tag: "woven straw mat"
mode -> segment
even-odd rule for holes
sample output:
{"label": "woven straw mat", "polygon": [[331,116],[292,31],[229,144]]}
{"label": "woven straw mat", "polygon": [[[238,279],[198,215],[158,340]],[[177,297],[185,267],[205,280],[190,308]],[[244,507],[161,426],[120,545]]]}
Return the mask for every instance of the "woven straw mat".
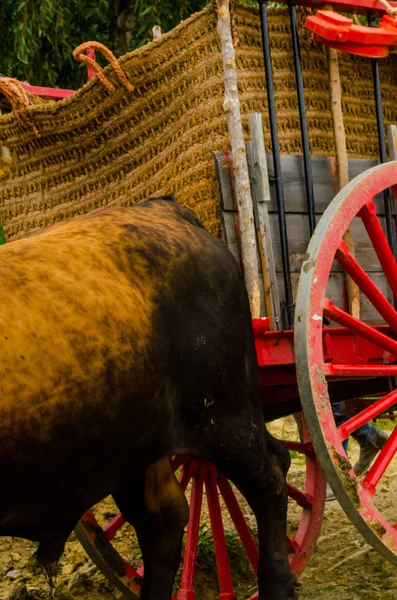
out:
{"label": "woven straw mat", "polygon": [[[157,40],[122,57],[119,62],[135,89],[133,94],[120,85],[110,65],[104,72],[117,89],[110,93],[96,77],[71,97],[62,101],[28,106],[28,114],[42,136],[37,138],[30,125],[19,122],[13,113],[0,117],[0,144],[9,148],[13,157],[12,167],[4,169],[0,185],[0,219],[8,240],[18,239],[65,218],[89,212],[106,205],[130,205],[146,197],[172,193],[179,202],[193,210],[211,232],[219,236],[218,203],[212,152],[230,149],[226,119],[223,109],[223,83],[222,62],[214,12],[209,6]],[[340,64],[348,152],[350,157],[378,157],[378,147],[370,60],[341,55]],[[301,144],[288,13],[283,10],[271,9],[269,16],[281,153],[301,154]],[[314,41],[303,26],[306,12],[300,11],[301,49],[311,149],[314,155],[334,155],[332,125],[329,107],[326,51]],[[258,111],[263,113],[267,150],[271,151],[258,13],[255,9],[239,6],[236,18],[241,45],[237,50],[239,85],[243,123],[247,134],[249,112]],[[397,122],[397,55],[380,61],[385,123]]]}

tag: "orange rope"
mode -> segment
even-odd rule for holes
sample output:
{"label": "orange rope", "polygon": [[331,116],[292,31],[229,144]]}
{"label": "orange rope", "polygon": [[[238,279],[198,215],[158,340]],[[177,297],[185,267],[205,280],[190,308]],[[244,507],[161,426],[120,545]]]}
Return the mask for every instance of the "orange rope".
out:
{"label": "orange rope", "polygon": [[26,110],[29,105],[29,99],[27,94],[21,84],[17,79],[0,76],[0,91],[7,97],[18,120],[23,125],[28,124],[33,130],[37,137],[41,137],[38,129]]}
{"label": "orange rope", "polygon": [[[234,4],[232,0],[226,0],[226,2],[229,2],[230,21],[232,37],[233,41],[233,46],[235,47],[239,46],[240,42],[238,31],[236,23],[236,17],[235,13]],[[211,0],[211,3],[214,9],[216,14],[218,14],[218,5],[217,0]]]}
{"label": "orange rope", "polygon": [[73,56],[75,60],[91,66],[104,86],[110,91],[114,91],[115,89],[114,85],[108,80],[104,74],[102,69],[95,59],[89,57],[85,54],[82,53],[90,48],[99,51],[108,61],[112,66],[119,80],[129,92],[133,92],[135,88],[128,80],[126,76],[113,53],[101,43],[93,41],[89,41],[78,46],[73,52]]}

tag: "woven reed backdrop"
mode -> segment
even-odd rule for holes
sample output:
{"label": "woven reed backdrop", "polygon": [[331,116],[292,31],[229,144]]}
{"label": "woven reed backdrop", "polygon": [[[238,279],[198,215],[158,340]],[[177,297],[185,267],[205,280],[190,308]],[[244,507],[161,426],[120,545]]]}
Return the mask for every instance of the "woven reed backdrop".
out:
{"label": "woven reed backdrop", "polygon": [[[211,232],[219,236],[218,202],[212,151],[230,149],[226,120],[223,110],[223,85],[222,62],[214,12],[209,6],[157,40],[122,57],[119,62],[136,89],[132,94],[119,84],[110,66],[104,72],[117,89],[110,93],[96,77],[67,100],[32,105],[27,112],[42,136],[37,138],[31,126],[21,124],[13,113],[0,117],[0,144],[10,148],[13,160],[11,171],[4,169],[0,185],[0,219],[8,240],[21,238],[59,220],[113,204],[130,205],[150,195],[172,194],[184,205],[192,209]],[[340,64],[348,152],[350,157],[377,158],[378,150],[370,60],[341,55]],[[281,153],[301,154],[301,145],[288,15],[286,11],[272,9],[269,16]],[[311,149],[314,155],[334,155],[331,117],[329,107],[326,50],[314,42],[303,27],[305,14],[301,11],[301,49]],[[238,6],[236,19],[241,44],[237,51],[240,96],[244,128],[248,131],[248,114],[253,111],[263,112],[267,148],[270,152],[269,130],[258,13],[255,9]],[[385,123],[397,123],[397,55],[380,61]]]}

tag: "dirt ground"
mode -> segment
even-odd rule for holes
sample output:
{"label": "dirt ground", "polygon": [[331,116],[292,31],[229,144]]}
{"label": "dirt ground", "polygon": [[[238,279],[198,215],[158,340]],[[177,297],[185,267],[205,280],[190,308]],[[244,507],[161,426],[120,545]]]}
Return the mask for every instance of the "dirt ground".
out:
{"label": "dirt ground", "polygon": [[[315,551],[310,562],[300,580],[300,599],[343,600],[397,600],[397,570],[366,545],[365,541],[350,523],[336,500],[326,504],[324,521]],[[83,598],[87,600],[121,599],[122,595],[111,586],[86,555],[79,543],[73,535],[68,543],[60,563],[60,572],[53,590],[42,575],[35,575],[30,568],[30,558],[36,545],[16,538],[0,538],[0,600],[70,600]],[[219,597],[208,515],[203,514],[199,543],[199,552],[196,584],[197,600],[215,600]],[[255,581],[233,529],[230,518],[225,514],[225,530],[231,556],[235,586],[239,599],[249,598],[255,591]],[[394,459],[382,481],[379,501],[383,510],[397,523],[397,459]],[[133,530],[126,525],[117,535],[115,543],[121,553],[138,567],[140,558]],[[301,456],[293,457],[289,478],[298,486],[304,480],[304,466]],[[96,511],[101,521],[107,521],[117,511],[111,500],[105,500]],[[274,427],[278,434],[282,428],[283,437],[293,439],[296,435],[293,423],[287,420]],[[301,511],[291,502],[289,520],[291,531],[298,524]],[[354,460],[358,453],[357,445],[351,443],[349,451]],[[382,423],[382,427],[391,427],[390,423]]]}

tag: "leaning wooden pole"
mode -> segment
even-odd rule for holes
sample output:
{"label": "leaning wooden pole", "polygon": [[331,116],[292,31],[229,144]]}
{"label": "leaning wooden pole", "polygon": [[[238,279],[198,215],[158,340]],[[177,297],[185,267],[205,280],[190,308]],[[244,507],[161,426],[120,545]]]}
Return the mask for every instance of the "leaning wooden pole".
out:
{"label": "leaning wooden pole", "polygon": [[241,242],[242,257],[245,281],[250,302],[252,317],[256,318],[260,317],[260,295],[255,226],[251,196],[245,145],[240,113],[240,104],[238,94],[236,61],[231,29],[229,0],[217,0],[218,30],[221,42],[224,76],[225,97],[223,107],[226,114],[231,145],[236,196],[238,206]]}
{"label": "leaning wooden pole", "polygon": [[[342,97],[337,51],[338,50],[328,47],[329,79],[330,101],[333,124],[334,138],[338,179],[338,190],[342,189],[349,181],[348,166],[348,161],[345,132],[342,108]],[[351,278],[346,273],[346,287],[350,315],[360,319],[360,305],[359,288]],[[354,245],[350,227],[346,232],[343,238],[349,249],[350,253],[354,256]]]}

